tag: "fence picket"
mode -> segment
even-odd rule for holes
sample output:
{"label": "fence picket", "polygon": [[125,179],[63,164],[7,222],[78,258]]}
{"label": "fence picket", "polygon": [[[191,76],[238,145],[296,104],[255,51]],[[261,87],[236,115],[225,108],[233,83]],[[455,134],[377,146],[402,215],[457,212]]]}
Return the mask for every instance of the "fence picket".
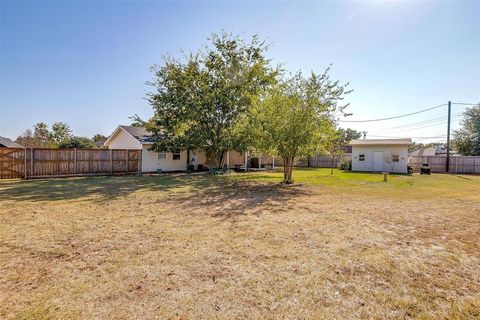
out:
{"label": "fence picket", "polygon": [[[28,150],[25,148],[0,148],[0,179],[49,177],[62,176],[89,175],[104,175],[120,173],[124,174],[131,173],[139,173],[141,166],[139,162],[141,158],[139,155],[142,150],[108,149],[68,149],[36,148]],[[115,154],[124,155],[116,159],[113,155]]]}

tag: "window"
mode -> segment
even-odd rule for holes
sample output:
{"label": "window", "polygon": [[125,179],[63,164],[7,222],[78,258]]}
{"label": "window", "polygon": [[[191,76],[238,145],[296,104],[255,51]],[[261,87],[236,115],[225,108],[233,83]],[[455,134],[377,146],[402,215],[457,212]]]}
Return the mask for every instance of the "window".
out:
{"label": "window", "polygon": [[175,150],[173,153],[173,160],[180,160],[180,150]]}
{"label": "window", "polygon": [[363,154],[359,154],[359,161],[365,161],[365,155]]}
{"label": "window", "polygon": [[166,152],[164,151],[160,152],[158,152],[158,160],[166,160]]}
{"label": "window", "polygon": [[392,162],[399,162],[399,155],[397,154],[393,154],[392,157]]}

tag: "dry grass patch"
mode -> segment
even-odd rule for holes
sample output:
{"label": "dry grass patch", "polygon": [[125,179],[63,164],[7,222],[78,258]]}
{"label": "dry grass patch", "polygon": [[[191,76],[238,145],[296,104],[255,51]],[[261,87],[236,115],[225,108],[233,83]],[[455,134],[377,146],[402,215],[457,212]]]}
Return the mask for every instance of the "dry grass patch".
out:
{"label": "dry grass patch", "polygon": [[471,195],[472,190],[480,193],[480,179],[476,176],[465,185],[466,195],[462,199],[456,191],[452,197],[446,196],[443,181],[436,190],[434,184],[407,187],[393,183],[387,190],[381,185],[324,185],[313,183],[284,187],[266,178],[252,176],[202,177],[167,176],[68,179],[0,183],[0,318],[15,319],[103,319],[160,318],[183,319],[279,319],[360,319],[480,319],[480,199]]}

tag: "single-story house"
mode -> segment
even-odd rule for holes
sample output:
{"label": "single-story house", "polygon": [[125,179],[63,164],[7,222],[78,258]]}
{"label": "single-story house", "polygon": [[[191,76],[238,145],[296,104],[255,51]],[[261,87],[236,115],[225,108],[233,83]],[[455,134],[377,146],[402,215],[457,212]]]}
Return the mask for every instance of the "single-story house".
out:
{"label": "single-story house", "polygon": [[97,148],[102,148],[104,144],[108,138],[103,138],[97,141],[95,141],[95,144]]}
{"label": "single-story house", "polygon": [[0,136],[0,147],[13,148],[24,148],[23,146],[15,142],[8,138]]}
{"label": "single-story house", "polygon": [[349,143],[352,147],[352,171],[383,172],[408,173],[408,147],[412,144],[412,140],[409,138],[407,139],[367,139],[353,140]]}
{"label": "single-story house", "polygon": [[[102,147],[110,149],[131,149],[142,150],[142,172],[177,171],[181,171],[186,170],[187,162],[187,150],[178,150],[178,152],[155,152],[149,150],[153,143],[152,134],[142,127],[119,125],[109,138],[104,143]],[[190,150],[190,157],[195,160],[191,163],[198,169],[198,164],[205,164],[206,158],[205,150]]]}
{"label": "single-story house", "polygon": [[[178,150],[178,152],[157,152],[149,150],[154,142],[152,134],[142,127],[120,125],[104,143],[101,148],[116,149],[131,149],[142,150],[142,172],[154,172],[185,171],[187,167],[187,163],[194,165],[194,169],[198,169],[199,164],[205,167],[209,166],[214,167],[215,165],[214,157],[203,149],[188,150]],[[265,155],[261,157],[249,156],[233,150],[227,153],[225,157],[226,164],[230,166],[241,166],[245,167],[248,159],[256,159],[255,165],[260,167],[262,163],[272,163],[272,158]],[[190,156],[190,162],[187,157],[188,153]]]}

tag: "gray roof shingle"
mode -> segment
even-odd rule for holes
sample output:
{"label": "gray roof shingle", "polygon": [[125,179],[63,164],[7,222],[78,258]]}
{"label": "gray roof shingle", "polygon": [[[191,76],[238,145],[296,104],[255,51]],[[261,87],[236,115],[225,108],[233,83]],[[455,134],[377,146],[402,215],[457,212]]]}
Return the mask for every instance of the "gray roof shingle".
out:
{"label": "gray roof shingle", "polygon": [[0,136],[0,147],[20,148],[24,148],[23,146],[15,142],[8,138]]}
{"label": "gray roof shingle", "polygon": [[148,132],[145,127],[128,126],[124,125],[120,125],[119,127],[120,127],[126,131],[138,140],[139,142],[144,143],[153,143],[154,141],[152,133]]}

